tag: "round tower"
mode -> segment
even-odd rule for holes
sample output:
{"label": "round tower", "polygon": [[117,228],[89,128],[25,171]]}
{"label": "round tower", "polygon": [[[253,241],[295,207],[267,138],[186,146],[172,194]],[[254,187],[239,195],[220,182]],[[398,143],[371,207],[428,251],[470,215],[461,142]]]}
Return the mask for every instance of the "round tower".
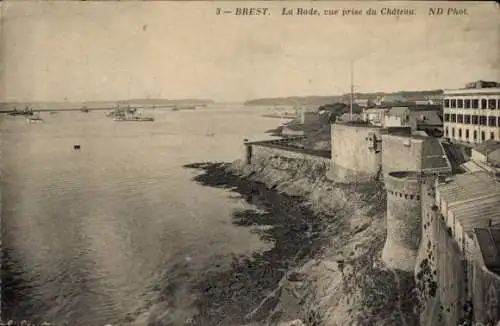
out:
{"label": "round tower", "polygon": [[384,181],[387,192],[387,234],[385,243],[382,254],[382,259],[389,267],[400,270],[409,271],[414,270],[419,247],[421,232],[421,188],[417,172],[411,171],[400,171],[396,172],[391,172],[385,175]]}

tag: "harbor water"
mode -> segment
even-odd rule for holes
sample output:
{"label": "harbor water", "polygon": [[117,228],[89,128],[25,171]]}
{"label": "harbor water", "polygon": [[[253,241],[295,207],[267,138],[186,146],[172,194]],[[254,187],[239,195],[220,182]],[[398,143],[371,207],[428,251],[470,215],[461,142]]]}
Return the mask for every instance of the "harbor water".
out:
{"label": "harbor water", "polygon": [[[183,281],[211,268],[222,268],[231,262],[230,255],[247,254],[268,248],[273,245],[261,240],[258,235],[231,223],[231,213],[252,205],[227,190],[203,186],[192,180],[199,171],[182,167],[189,163],[212,161],[230,161],[242,157],[242,139],[267,138],[265,131],[284,121],[261,117],[262,111],[234,106],[213,106],[193,111],[154,110],[155,122],[117,123],[106,117],[103,111],[43,113],[44,124],[29,125],[23,118],[3,117],[0,123],[1,147],[2,245],[2,305],[3,319],[28,320],[35,322],[48,321],[56,325],[122,325],[150,323],[151,314],[172,314],[171,323],[181,325],[193,314],[189,289],[182,289]],[[175,309],[167,309],[152,302],[161,302],[160,291],[169,282],[175,282],[176,288],[169,300],[174,303]],[[177,266],[183,266],[183,273],[173,273]]]}

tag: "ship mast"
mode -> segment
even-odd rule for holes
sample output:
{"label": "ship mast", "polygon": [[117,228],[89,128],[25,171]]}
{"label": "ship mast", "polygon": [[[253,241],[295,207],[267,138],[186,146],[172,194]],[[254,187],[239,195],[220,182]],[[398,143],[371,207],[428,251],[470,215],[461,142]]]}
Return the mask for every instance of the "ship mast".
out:
{"label": "ship mast", "polygon": [[352,122],[353,112],[353,98],[354,94],[353,77],[353,61],[351,58],[350,65],[350,78],[351,82],[350,89],[350,119]]}

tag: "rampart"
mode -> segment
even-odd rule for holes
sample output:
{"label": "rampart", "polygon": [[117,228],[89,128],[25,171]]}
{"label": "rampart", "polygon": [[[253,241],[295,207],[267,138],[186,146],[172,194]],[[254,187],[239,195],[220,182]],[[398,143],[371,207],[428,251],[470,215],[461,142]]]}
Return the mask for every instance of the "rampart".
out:
{"label": "rampart", "polygon": [[414,269],[420,239],[421,227],[421,196],[419,180],[417,172],[400,171],[398,172],[390,172],[384,177],[384,181],[387,192],[387,238],[383,249],[382,256],[383,261],[389,266],[395,269],[406,271],[413,271]]}
{"label": "rampart", "polygon": [[286,139],[252,142],[245,142],[246,156],[245,160],[247,164],[267,164],[278,170],[307,170],[303,172],[310,172],[312,176],[322,176],[327,175],[331,166],[330,162],[331,160],[329,151],[323,151],[311,150],[294,146],[293,143],[302,137],[295,137]]}
{"label": "rampart", "polygon": [[381,128],[371,127],[364,124],[360,125],[352,124],[334,123],[331,129],[331,168],[328,177],[332,180],[342,182],[356,182],[369,180],[378,178],[382,164]]}
{"label": "rampart", "polygon": [[312,151],[292,145],[293,139],[246,143],[246,163],[264,162],[278,169],[301,170],[306,166],[319,173],[324,173],[331,181],[358,182],[382,177],[387,191],[387,231],[386,240],[382,253],[382,259],[391,269],[414,272],[421,308],[420,325],[443,325],[448,326],[467,325],[473,322],[496,326],[500,318],[500,277],[486,268],[478,244],[465,244],[472,252],[463,252],[464,244],[454,238],[455,231],[441,213],[441,207],[439,193],[436,189],[438,181],[451,174],[451,165],[442,145],[438,139],[430,137],[412,136],[401,129],[394,132],[381,128],[337,123],[332,125],[331,138],[332,151]]}

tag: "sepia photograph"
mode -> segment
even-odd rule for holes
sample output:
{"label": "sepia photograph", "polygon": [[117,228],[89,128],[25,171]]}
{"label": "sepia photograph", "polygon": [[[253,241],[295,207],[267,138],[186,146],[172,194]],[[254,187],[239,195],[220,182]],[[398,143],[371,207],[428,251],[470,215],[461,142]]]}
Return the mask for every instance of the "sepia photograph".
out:
{"label": "sepia photograph", "polygon": [[496,1],[40,1],[3,0],[0,9],[0,325],[109,326],[500,326],[500,3]]}

